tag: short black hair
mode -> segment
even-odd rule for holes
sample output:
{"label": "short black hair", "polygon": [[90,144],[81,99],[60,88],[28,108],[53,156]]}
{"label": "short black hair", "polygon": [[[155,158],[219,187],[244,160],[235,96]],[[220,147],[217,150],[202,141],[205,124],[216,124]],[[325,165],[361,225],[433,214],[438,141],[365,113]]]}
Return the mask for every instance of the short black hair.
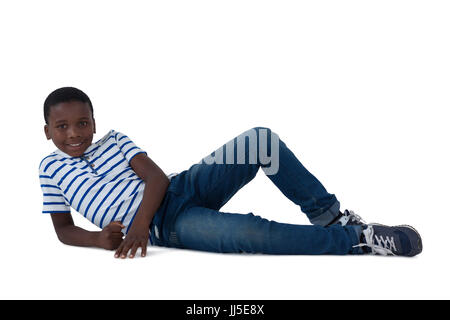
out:
{"label": "short black hair", "polygon": [[44,118],[47,125],[48,123],[48,119],[50,112],[50,108],[60,103],[74,101],[79,101],[84,103],[88,103],[91,110],[92,117],[93,115],[93,109],[91,101],[89,97],[81,90],[74,87],[64,87],[57,89],[50,93],[46,99],[44,103]]}

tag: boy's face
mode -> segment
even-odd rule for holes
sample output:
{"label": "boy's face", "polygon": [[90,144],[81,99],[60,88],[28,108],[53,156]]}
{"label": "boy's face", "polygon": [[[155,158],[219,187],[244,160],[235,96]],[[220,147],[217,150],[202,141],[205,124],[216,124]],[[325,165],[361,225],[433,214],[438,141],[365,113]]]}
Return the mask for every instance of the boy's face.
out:
{"label": "boy's face", "polygon": [[45,134],[48,140],[52,139],[53,142],[57,148],[72,157],[79,157],[83,155],[85,150],[91,145],[95,131],[95,120],[94,120],[88,103],[84,103],[79,101],[71,101],[58,104],[50,107],[50,113],[48,117],[48,123],[44,127]]}

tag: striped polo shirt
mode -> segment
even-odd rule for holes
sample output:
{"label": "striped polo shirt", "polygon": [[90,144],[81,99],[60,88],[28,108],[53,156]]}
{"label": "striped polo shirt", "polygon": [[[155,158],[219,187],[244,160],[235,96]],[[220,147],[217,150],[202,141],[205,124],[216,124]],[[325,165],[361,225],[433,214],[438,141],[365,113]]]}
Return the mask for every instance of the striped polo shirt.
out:
{"label": "striped polo shirt", "polygon": [[[72,157],[58,149],[43,159],[39,166],[40,185],[43,193],[43,208],[42,213],[70,213],[70,206],[101,229],[113,221],[120,221],[125,227],[122,231],[126,234],[137,212],[143,196],[145,182],[134,172],[129,163],[134,156],[141,153],[148,154],[138,147],[125,135],[119,132],[112,130],[102,138],[89,146],[81,157]],[[167,176],[170,180],[177,173],[173,173]]]}

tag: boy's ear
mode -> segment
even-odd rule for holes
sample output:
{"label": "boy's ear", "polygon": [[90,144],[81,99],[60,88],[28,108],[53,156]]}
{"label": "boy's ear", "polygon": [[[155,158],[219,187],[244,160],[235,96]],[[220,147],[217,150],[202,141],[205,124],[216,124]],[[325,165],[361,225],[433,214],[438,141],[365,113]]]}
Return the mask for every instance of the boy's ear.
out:
{"label": "boy's ear", "polygon": [[47,140],[50,140],[51,138],[49,134],[49,129],[47,123],[44,127],[44,130]]}
{"label": "boy's ear", "polygon": [[96,132],[95,119],[93,117],[93,131],[95,135]]}

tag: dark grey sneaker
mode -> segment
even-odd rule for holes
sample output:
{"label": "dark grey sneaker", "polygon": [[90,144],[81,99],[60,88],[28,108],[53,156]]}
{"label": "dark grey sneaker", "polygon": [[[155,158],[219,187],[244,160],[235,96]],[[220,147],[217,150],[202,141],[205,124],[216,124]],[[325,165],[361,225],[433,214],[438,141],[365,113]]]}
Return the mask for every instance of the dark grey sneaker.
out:
{"label": "dark grey sneaker", "polygon": [[361,217],[350,210],[345,210],[344,213],[340,212],[338,216],[331,222],[326,226],[328,226],[336,224],[343,226],[355,225],[360,226],[366,226],[367,224]]}
{"label": "dark grey sneaker", "polygon": [[362,232],[361,243],[353,247],[361,247],[365,253],[369,253],[383,255],[395,255],[412,257],[422,252],[422,241],[420,235],[413,227],[406,225],[395,226],[391,227],[378,224],[369,224]]}

